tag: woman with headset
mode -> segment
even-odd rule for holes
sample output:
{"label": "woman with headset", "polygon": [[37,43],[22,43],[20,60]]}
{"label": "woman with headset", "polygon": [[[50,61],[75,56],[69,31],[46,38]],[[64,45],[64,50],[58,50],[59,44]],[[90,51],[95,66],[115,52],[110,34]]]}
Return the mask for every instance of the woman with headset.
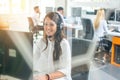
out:
{"label": "woman with headset", "polygon": [[44,34],[43,38],[41,38],[37,44],[36,45],[36,46],[33,57],[34,57],[34,63],[33,67],[34,71],[34,80],[71,80],[71,52],[70,47],[68,42],[65,38],[62,30],[63,26],[62,24],[63,22],[61,17],[58,13],[54,12],[51,12],[47,14],[44,19]]}

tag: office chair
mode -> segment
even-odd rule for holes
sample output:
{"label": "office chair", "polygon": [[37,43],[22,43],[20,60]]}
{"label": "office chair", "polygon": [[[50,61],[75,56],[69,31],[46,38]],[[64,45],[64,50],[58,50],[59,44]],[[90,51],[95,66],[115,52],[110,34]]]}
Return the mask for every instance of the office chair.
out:
{"label": "office chair", "polygon": [[[82,18],[81,20],[83,27],[83,29],[85,33],[84,39],[87,39],[92,40],[94,36],[94,30],[93,25],[91,20],[86,18]],[[96,61],[103,64],[102,55],[103,57],[104,52],[102,51],[98,52],[96,49],[97,52],[95,52],[94,59]],[[101,42],[99,47],[99,43],[98,42],[98,47],[96,48],[101,47],[101,50],[103,50],[103,46],[102,48],[101,45],[102,47]]]}
{"label": "office chair", "polygon": [[35,33],[36,32],[33,21],[31,17],[28,17],[29,29],[30,32]]}
{"label": "office chair", "polygon": [[39,34],[40,28],[39,26],[34,26],[34,23],[31,17],[28,17],[29,29],[29,31],[33,33],[33,35],[34,33],[37,40]]}
{"label": "office chair", "polygon": [[92,40],[94,36],[94,32],[93,25],[91,20],[87,18],[81,18],[82,26],[83,24],[83,29],[85,33],[84,39],[87,39]]}

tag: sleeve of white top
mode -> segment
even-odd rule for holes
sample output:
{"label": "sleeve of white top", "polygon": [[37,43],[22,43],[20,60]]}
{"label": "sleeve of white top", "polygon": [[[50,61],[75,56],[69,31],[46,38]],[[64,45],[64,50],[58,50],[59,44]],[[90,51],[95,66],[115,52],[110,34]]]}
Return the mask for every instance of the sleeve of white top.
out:
{"label": "sleeve of white top", "polygon": [[109,32],[106,20],[104,20],[104,26],[103,26],[106,33],[108,33]]}
{"label": "sleeve of white top", "polygon": [[61,41],[62,54],[60,58],[59,70],[57,70],[65,74],[67,78],[68,76],[68,79],[71,74],[71,52],[69,44],[67,40],[63,39],[62,43]]}
{"label": "sleeve of white top", "polygon": [[33,55],[34,65],[36,64],[34,63],[38,60],[39,60],[40,55],[40,51],[41,47],[40,46],[42,43],[41,39],[37,41],[34,45]]}

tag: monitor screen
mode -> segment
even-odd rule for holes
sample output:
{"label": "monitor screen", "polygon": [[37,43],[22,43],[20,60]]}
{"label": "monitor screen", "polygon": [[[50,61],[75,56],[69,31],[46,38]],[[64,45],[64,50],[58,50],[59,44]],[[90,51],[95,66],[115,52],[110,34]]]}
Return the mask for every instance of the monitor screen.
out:
{"label": "monitor screen", "polygon": [[81,17],[81,7],[75,7],[71,8],[71,15],[74,17]]}
{"label": "monitor screen", "polygon": [[120,21],[120,10],[116,10],[116,21]]}
{"label": "monitor screen", "polygon": [[4,76],[4,74],[7,75],[15,77],[22,80],[29,80],[29,78],[32,73],[32,62],[33,46],[33,37],[32,33],[26,32],[14,31],[0,30],[0,54],[2,58],[1,57],[2,61],[1,63],[2,65],[1,72]]}

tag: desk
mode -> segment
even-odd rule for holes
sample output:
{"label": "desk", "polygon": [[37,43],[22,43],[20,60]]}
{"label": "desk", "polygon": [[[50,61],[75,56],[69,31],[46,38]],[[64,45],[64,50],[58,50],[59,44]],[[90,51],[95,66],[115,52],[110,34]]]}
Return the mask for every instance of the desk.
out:
{"label": "desk", "polygon": [[108,24],[109,27],[120,27],[120,24]]}
{"label": "desk", "polygon": [[120,33],[118,32],[109,32],[105,35],[107,35],[109,41],[112,41],[112,37],[115,36],[120,36]]}
{"label": "desk", "polygon": [[120,33],[118,32],[108,32],[107,34],[111,36],[120,36]]}
{"label": "desk", "polygon": [[44,29],[43,25],[39,25],[35,27],[37,28],[36,29],[39,31],[43,31]]}
{"label": "desk", "polygon": [[120,37],[113,37],[112,40],[112,49],[111,60],[111,64],[115,65],[116,66],[120,67],[120,53],[119,55],[120,51],[118,51],[120,48]]}
{"label": "desk", "polygon": [[120,78],[120,73],[119,75],[120,71],[120,68],[113,65],[109,64],[98,66],[100,64],[96,64],[92,63],[90,67],[89,73],[88,80],[119,80]]}
{"label": "desk", "polygon": [[[78,38],[80,36],[83,36],[83,26],[81,25],[76,25],[78,24],[74,25],[76,24],[71,25],[73,24],[68,24],[66,23],[65,25],[67,29],[67,36],[71,35],[70,37],[72,37],[72,33],[71,31],[74,29],[75,29],[75,36],[73,37]],[[81,30],[80,35],[78,34],[79,32],[79,30],[80,32]]]}

